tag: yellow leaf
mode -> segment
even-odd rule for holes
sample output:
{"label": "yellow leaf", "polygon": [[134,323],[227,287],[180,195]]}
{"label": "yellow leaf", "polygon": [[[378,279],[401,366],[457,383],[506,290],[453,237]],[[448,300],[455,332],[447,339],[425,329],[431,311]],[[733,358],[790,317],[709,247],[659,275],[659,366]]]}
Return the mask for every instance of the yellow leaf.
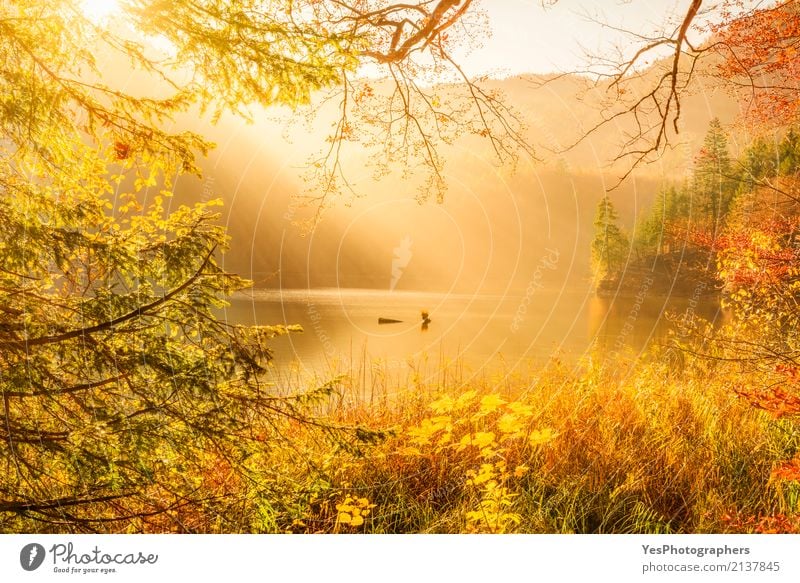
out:
{"label": "yellow leaf", "polygon": [[435,412],[440,414],[450,412],[453,408],[455,401],[453,398],[448,395],[446,395],[435,401],[429,405],[429,408]]}
{"label": "yellow leaf", "polygon": [[533,413],[533,406],[527,405],[517,402],[512,402],[508,404],[508,409],[514,413],[518,415],[525,416],[531,416]]}
{"label": "yellow leaf", "polygon": [[344,524],[350,524],[352,520],[350,513],[342,512],[338,514],[338,519],[339,523]]}
{"label": "yellow leaf", "polygon": [[490,413],[495,411],[502,405],[506,403],[504,400],[497,395],[492,394],[485,396],[481,399],[480,406],[480,413]]}
{"label": "yellow leaf", "polygon": [[472,402],[477,395],[477,391],[471,390],[462,394],[456,401],[453,406],[453,410],[458,410],[467,406]]}
{"label": "yellow leaf", "polygon": [[477,432],[473,434],[468,434],[462,437],[459,443],[460,447],[457,449],[462,450],[468,446],[474,446],[481,449],[495,442],[495,434],[492,432]]}
{"label": "yellow leaf", "polygon": [[477,475],[473,475],[468,482],[471,485],[479,485],[491,481],[495,476],[495,471],[493,465],[484,463],[481,467]]}
{"label": "yellow leaf", "polygon": [[419,445],[425,445],[429,443],[431,436],[441,430],[452,431],[451,416],[438,416],[430,419],[425,419],[421,422],[419,427],[408,430],[413,442]]}
{"label": "yellow leaf", "polygon": [[502,433],[509,434],[520,432],[524,428],[524,423],[513,414],[505,414],[499,419],[497,424],[498,428]]}

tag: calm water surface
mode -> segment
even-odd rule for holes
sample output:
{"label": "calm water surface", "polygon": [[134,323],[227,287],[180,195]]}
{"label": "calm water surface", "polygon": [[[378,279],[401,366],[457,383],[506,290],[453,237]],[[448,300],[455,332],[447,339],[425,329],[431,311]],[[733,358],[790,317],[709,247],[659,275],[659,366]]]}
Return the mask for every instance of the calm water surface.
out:
{"label": "calm water surface", "polygon": [[[663,341],[671,326],[671,317],[692,314],[712,320],[721,318],[719,308],[713,300],[690,301],[684,298],[669,298],[660,296],[599,298],[588,286],[584,289],[531,289],[503,295],[483,295],[355,289],[252,290],[236,296],[223,315],[230,321],[251,324],[300,324],[305,331],[274,339],[273,346],[277,366],[292,364],[307,370],[320,371],[330,369],[331,364],[364,359],[399,366],[424,358],[460,360],[474,370],[502,365],[507,369],[525,363],[544,362],[552,356],[577,360],[589,350],[640,352],[653,342]],[[428,310],[431,321],[426,330],[422,325],[421,310]],[[378,318],[402,320],[393,324],[379,324]]]}

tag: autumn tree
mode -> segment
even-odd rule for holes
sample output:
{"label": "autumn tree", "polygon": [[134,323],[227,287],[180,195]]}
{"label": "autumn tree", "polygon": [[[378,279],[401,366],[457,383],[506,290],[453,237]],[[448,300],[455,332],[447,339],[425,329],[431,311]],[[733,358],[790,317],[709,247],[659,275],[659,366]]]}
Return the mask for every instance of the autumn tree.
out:
{"label": "autumn tree", "polygon": [[405,167],[404,178],[419,180],[419,200],[433,198],[441,202],[447,187],[443,173],[445,162],[440,148],[465,137],[485,141],[498,160],[513,164],[521,155],[534,160],[534,151],[526,139],[526,126],[520,114],[507,103],[496,89],[490,89],[468,75],[452,55],[454,47],[476,43],[486,32],[485,16],[479,10],[477,0],[420,0],[410,3],[388,3],[384,0],[370,0],[355,2],[323,2],[307,0],[301,3],[311,17],[313,28],[336,32],[337,38],[357,39],[353,45],[358,61],[381,67],[388,77],[383,83],[357,78],[351,70],[343,70],[330,100],[338,113],[338,120],[326,142],[330,144],[313,163],[317,171],[312,175],[320,186],[312,198],[316,204],[324,204],[331,194],[354,190],[348,178],[345,159],[348,152],[361,153],[365,147],[378,155],[368,157],[365,162],[379,178],[391,172],[388,162]]}
{"label": "autumn tree", "polygon": [[[173,129],[176,113],[208,110],[214,118],[229,110],[247,116],[247,104],[304,106],[316,91],[330,90],[341,99],[340,121],[332,140],[331,165],[320,164],[330,184],[354,107],[352,74],[367,61],[386,67],[398,83],[383,125],[389,150],[412,146],[424,152],[422,164],[436,175],[442,167],[435,148],[449,134],[426,126],[428,118],[451,113],[416,85],[415,59],[433,55],[434,67],[456,66],[448,56],[447,31],[469,13],[471,1],[443,0],[394,4],[382,2],[271,2],[214,0],[128,1],[107,25],[86,17],[78,0],[5,1],[0,8],[0,323],[0,529],[4,531],[165,531],[257,531],[274,527],[293,483],[263,457],[286,439],[287,423],[297,432],[311,425],[346,448],[377,435],[367,429],[338,427],[314,417],[306,406],[335,389],[329,384],[298,396],[281,393],[262,379],[270,360],[269,339],[288,330],[283,327],[244,327],[219,320],[215,310],[248,282],[223,270],[217,262],[228,241],[214,211],[217,201],[173,209],[170,197],[174,176],[199,172],[196,158],[213,146],[202,135]],[[503,155],[519,140],[513,120],[498,98],[467,82],[475,115],[450,124],[492,142]],[[121,62],[135,81],[131,90],[117,76]]]}
{"label": "autumn tree", "polygon": [[[795,432],[800,412],[800,313],[798,306],[800,292],[800,199],[797,195],[800,190],[794,156],[796,136],[790,129],[781,141],[756,140],[741,157],[734,173],[737,193],[725,225],[715,233],[697,230],[690,235],[692,243],[707,251],[714,259],[722,305],[732,313],[732,319],[717,330],[698,328],[690,335],[694,341],[683,349],[714,367],[732,367],[738,380],[732,390],[755,407],[769,413]],[[773,474],[783,480],[798,479],[796,456],[775,467]]]}
{"label": "autumn tree", "polygon": [[[719,57],[719,63],[715,68],[716,77],[736,89],[748,118],[762,128],[781,128],[797,121],[799,112],[798,97],[800,90],[800,65],[797,58],[797,44],[800,37],[800,5],[794,0],[785,0],[765,5],[758,4],[733,18],[727,18],[711,29],[716,35],[707,50]],[[730,11],[737,5],[729,1],[725,7]]]}
{"label": "autumn tree", "polygon": [[[797,224],[800,213],[800,199],[797,195],[800,185],[798,181],[797,132],[791,127],[780,140],[757,139],[746,150],[737,165],[736,182],[739,188],[727,227],[723,232],[725,238],[718,247],[724,252],[720,269],[725,278],[730,298],[750,298],[740,306],[741,313],[749,313],[757,309],[764,313],[773,308],[776,314],[787,312],[794,303],[794,286],[790,280],[795,269]],[[755,284],[760,277],[775,278],[774,285],[763,288]],[[772,291],[765,295],[766,288]]]}

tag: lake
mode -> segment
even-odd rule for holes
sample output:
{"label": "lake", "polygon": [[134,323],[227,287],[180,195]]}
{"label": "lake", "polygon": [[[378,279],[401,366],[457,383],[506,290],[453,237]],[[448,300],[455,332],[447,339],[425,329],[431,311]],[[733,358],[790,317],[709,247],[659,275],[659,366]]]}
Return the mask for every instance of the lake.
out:
{"label": "lake", "polygon": [[[389,368],[405,367],[421,361],[448,362],[459,361],[472,370],[512,369],[534,363],[544,363],[553,356],[575,361],[591,350],[623,352],[636,355],[655,342],[664,340],[672,325],[670,315],[694,314],[712,321],[720,319],[721,312],[715,300],[675,298],[656,296],[601,298],[588,285],[562,288],[531,287],[514,293],[491,295],[376,290],[372,289],[257,289],[237,294],[223,315],[228,321],[250,324],[300,324],[305,331],[277,338],[272,343],[277,368],[289,366],[314,374],[341,368],[342,363],[378,362]],[[421,310],[429,311],[430,322],[426,330],[422,323]],[[379,324],[378,318],[401,320],[391,324]]]}

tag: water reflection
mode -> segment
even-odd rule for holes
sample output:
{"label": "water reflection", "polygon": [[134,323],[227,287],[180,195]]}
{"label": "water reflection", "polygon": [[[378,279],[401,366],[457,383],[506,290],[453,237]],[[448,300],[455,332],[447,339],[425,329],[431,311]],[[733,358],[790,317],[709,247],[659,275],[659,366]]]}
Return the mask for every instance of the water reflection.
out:
{"label": "water reflection", "polygon": [[[313,371],[328,370],[333,362],[374,359],[397,366],[431,355],[449,361],[459,360],[473,369],[495,368],[499,361],[512,368],[522,363],[544,362],[553,356],[576,360],[591,349],[609,352],[631,351],[638,354],[652,343],[662,341],[678,319],[693,315],[718,324],[724,316],[717,301],[707,297],[688,299],[645,294],[639,297],[602,298],[586,288],[538,289],[533,298],[524,293],[496,295],[441,294],[426,292],[404,292],[360,289],[256,290],[237,296],[222,315],[230,321],[249,324],[300,324],[305,331],[274,340],[275,363],[280,367],[288,363]],[[379,323],[379,319],[395,321],[390,325]]]}
{"label": "water reflection", "polygon": [[729,314],[722,309],[716,297],[687,298],[671,296],[649,295],[642,298],[621,296],[615,298],[593,297],[590,303],[588,321],[591,335],[595,340],[595,345],[600,351],[608,353],[619,353],[626,350],[635,353],[641,353],[654,343],[665,342],[670,330],[682,336],[686,333],[686,327],[682,325],[698,318],[718,326],[729,318]]}

